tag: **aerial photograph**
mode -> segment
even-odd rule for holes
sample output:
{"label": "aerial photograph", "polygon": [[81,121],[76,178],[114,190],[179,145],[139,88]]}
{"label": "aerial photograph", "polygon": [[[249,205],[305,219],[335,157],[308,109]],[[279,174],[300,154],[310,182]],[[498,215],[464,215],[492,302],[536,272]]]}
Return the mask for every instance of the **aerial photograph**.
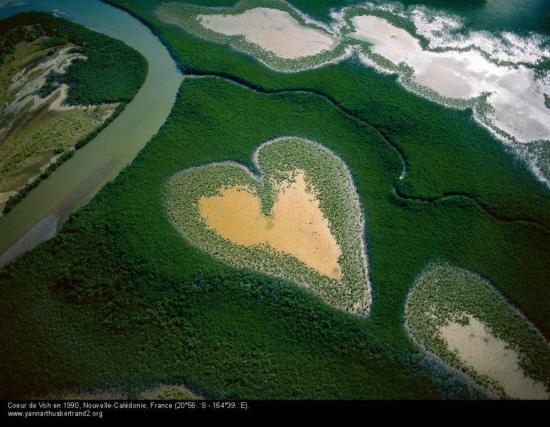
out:
{"label": "aerial photograph", "polygon": [[439,402],[457,408],[467,402],[521,400],[547,406],[550,395],[550,0],[0,0],[0,393],[4,418],[106,419],[124,416],[181,418],[192,413],[242,414],[290,408],[369,407],[377,402]]}

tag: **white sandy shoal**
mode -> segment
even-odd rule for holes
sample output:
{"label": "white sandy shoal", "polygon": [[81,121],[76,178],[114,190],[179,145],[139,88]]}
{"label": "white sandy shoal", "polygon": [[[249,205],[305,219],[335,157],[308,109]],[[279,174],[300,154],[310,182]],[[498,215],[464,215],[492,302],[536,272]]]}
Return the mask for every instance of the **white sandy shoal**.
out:
{"label": "white sandy shoal", "polygon": [[413,69],[415,82],[436,92],[445,98],[468,99],[479,97],[484,93],[490,93],[487,102],[493,107],[493,111],[487,113],[488,119],[498,128],[515,137],[518,142],[531,142],[537,140],[550,140],[550,111],[545,105],[544,94],[545,88],[542,82],[535,79],[534,71],[523,66],[513,67],[494,64],[476,50],[436,52],[424,50],[417,39],[404,30],[379,17],[365,15],[353,17],[355,31],[352,36],[373,44],[372,51],[384,57],[396,65],[404,63]]}
{"label": "white sandy shoal", "polygon": [[[17,73],[13,78],[8,91],[12,92],[16,91],[13,101],[8,104],[5,109],[5,113],[15,117],[27,107],[30,111],[34,111],[49,101],[54,100],[54,106],[50,109],[59,111],[67,96],[68,91],[68,87],[64,85],[52,92],[50,95],[43,98],[35,94],[46,82],[47,78],[50,73],[64,74],[70,65],[77,59],[87,59],[83,55],[76,53],[71,53],[72,47],[66,47],[58,51],[51,57],[41,62],[31,69],[24,69]],[[72,109],[68,106],[64,106],[63,110]],[[38,72],[41,72],[33,78],[30,77]]]}
{"label": "white sandy shoal", "polygon": [[248,10],[240,14],[232,15],[198,15],[199,22],[206,28],[215,32],[230,36],[244,36],[246,40],[284,59],[296,59],[315,55],[334,48],[338,42],[337,38],[319,29],[310,28],[302,25],[288,12],[276,9],[260,7]]}

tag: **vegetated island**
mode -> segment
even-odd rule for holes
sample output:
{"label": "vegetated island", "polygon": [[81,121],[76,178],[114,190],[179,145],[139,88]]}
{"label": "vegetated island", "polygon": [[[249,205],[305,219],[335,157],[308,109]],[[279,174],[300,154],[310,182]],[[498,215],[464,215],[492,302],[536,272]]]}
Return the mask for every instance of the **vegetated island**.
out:
{"label": "vegetated island", "polygon": [[364,239],[364,219],[351,174],[341,159],[325,148],[314,142],[294,137],[281,137],[260,145],[253,155],[254,163],[261,175],[257,176],[239,164],[231,162],[217,163],[185,170],[172,177],[167,184],[166,203],[169,215],[177,230],[199,248],[204,250],[232,265],[248,268],[291,280],[319,294],[328,304],[350,313],[366,316],[370,308],[371,298]]}
{"label": "vegetated island", "polygon": [[121,112],[141,87],[147,73],[147,64],[143,56],[122,42],[45,13],[25,13],[10,17],[0,23],[0,215],[10,210],[57,167],[72,156],[74,152],[90,141]]}
{"label": "vegetated island", "polygon": [[525,317],[505,300],[489,283],[471,272],[446,264],[430,264],[418,277],[408,297],[406,308],[406,326],[413,339],[423,348],[438,357],[445,363],[465,373],[475,381],[501,398],[524,399],[550,399],[550,348],[545,339]]}

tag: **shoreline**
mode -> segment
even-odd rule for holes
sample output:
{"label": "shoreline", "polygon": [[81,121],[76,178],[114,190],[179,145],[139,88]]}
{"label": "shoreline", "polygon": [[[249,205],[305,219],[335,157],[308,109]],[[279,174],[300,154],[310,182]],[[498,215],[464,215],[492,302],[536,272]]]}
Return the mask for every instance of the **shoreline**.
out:
{"label": "shoreline", "polygon": [[15,259],[44,242],[54,237],[57,233],[62,225],[73,211],[89,201],[89,199],[74,206],[80,198],[81,194],[86,194],[100,183],[103,176],[113,170],[115,165],[114,162],[110,162],[97,170],[95,174],[86,182],[71,193],[59,204],[57,208],[52,210],[47,216],[36,223],[19,239],[0,255],[0,268],[5,266]]}

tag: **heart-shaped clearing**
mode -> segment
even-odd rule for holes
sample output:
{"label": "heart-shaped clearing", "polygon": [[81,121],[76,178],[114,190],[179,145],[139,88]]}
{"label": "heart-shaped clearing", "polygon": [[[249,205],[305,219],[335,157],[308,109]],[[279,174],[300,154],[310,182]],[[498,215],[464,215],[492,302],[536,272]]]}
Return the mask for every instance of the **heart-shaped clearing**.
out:
{"label": "heart-shaped clearing", "polygon": [[328,277],[339,280],[342,275],[338,261],[341,253],[338,243],[331,233],[328,222],[319,208],[319,202],[313,193],[307,191],[304,171],[298,171],[294,177],[290,177],[278,185],[276,197],[270,215],[264,215],[261,211],[261,201],[253,188],[237,186],[223,188],[218,196],[202,196],[199,201],[199,207],[202,217],[206,220],[207,226],[234,243],[247,246],[254,245],[267,244],[276,250],[294,256],[308,266]]}
{"label": "heart-shaped clearing", "polygon": [[316,143],[299,138],[285,137],[262,144],[254,153],[253,160],[256,166],[265,175],[257,176],[238,163],[222,162],[185,170],[170,178],[166,192],[168,213],[176,229],[195,245],[231,265],[248,268],[291,280],[314,291],[329,304],[352,313],[367,315],[371,301],[364,242],[364,221],[352,178],[344,163],[333,153]]}

